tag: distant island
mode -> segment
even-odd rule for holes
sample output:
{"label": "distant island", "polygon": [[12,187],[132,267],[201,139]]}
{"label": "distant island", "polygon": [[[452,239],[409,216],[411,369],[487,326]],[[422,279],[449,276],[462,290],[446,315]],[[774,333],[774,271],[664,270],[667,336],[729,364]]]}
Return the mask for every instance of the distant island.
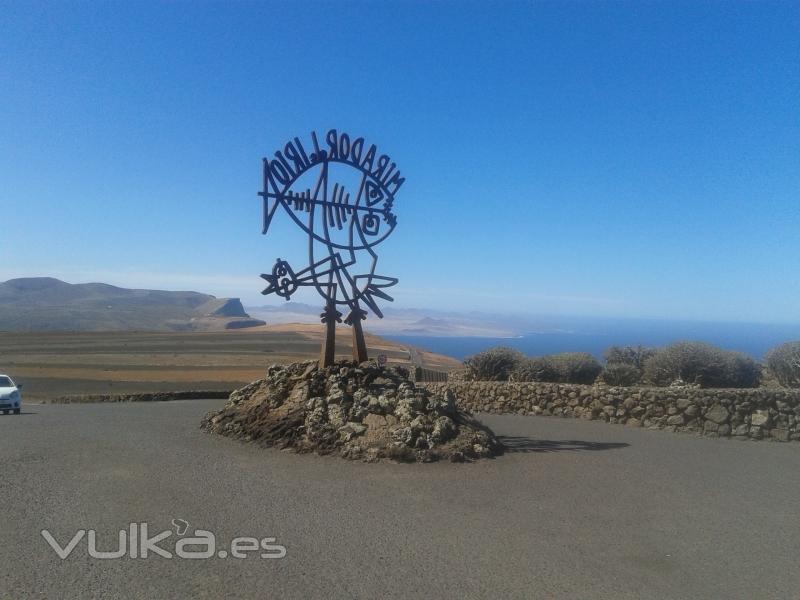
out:
{"label": "distant island", "polygon": [[262,326],[266,322],[249,317],[238,298],[222,298],[191,291],[170,291],[122,288],[102,283],[71,284],[51,277],[16,278],[0,284],[0,331],[214,331]]}
{"label": "distant island", "polygon": [[[380,335],[418,335],[440,337],[479,337],[494,338],[513,337],[519,334],[519,329],[526,329],[517,323],[506,318],[474,313],[466,314],[455,311],[445,312],[431,309],[409,308],[397,308],[390,305],[383,308],[384,318],[368,318],[364,326],[368,331]],[[248,312],[255,317],[263,319],[271,323],[318,323],[321,308],[298,302],[287,302],[274,305],[247,308]]]}
{"label": "distant island", "polygon": [[[368,319],[365,323],[366,330],[406,345],[421,347],[436,353],[461,359],[494,346],[510,346],[534,357],[562,352],[588,352],[602,360],[604,350],[611,346],[642,345],[658,347],[680,340],[704,341],[727,349],[741,351],[760,361],[769,349],[788,341],[800,339],[800,324],[774,323],[724,322],[649,318],[526,314],[523,308],[517,313],[448,310],[424,308],[400,308],[388,306],[384,309],[385,319]],[[248,314],[272,323],[319,323],[319,308],[296,302],[285,302],[278,305],[247,307]]]}

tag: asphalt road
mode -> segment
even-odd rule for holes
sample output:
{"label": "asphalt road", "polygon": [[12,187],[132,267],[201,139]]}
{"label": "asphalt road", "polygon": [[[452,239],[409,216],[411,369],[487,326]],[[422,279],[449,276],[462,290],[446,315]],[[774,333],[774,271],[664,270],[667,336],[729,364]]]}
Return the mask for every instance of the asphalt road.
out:
{"label": "asphalt road", "polygon": [[[464,465],[378,465],[261,449],[199,432],[199,417],[221,400],[119,405],[29,405],[22,416],[0,417],[0,448],[4,463],[0,491],[4,514],[0,524],[0,594],[5,598],[444,598],[729,599],[800,598],[800,444],[749,443],[633,429],[594,422],[535,417],[488,416],[484,419],[516,449],[499,459]],[[216,534],[216,553],[238,536],[273,537],[288,550],[284,559],[264,559],[256,552],[243,559],[128,558],[103,560],[89,557],[85,536],[65,561],[60,559],[39,533],[46,528],[62,546],[80,529],[95,529],[100,551],[118,546],[118,533],[132,522],[147,522],[150,536],[170,528],[173,518]],[[177,532],[158,546],[174,551]]]}

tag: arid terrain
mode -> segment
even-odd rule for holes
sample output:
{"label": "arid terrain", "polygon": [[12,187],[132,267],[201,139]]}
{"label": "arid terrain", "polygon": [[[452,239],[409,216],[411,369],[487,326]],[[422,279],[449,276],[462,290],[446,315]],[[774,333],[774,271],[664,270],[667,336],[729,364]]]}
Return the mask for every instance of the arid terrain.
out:
{"label": "arid terrain", "polygon": [[222,298],[191,291],[172,291],[122,288],[103,283],[72,284],[50,277],[26,277],[0,282],[0,331],[12,332],[77,331],[217,331],[252,327],[264,325],[264,321],[252,318],[247,314],[238,298]]}
{"label": "arid terrain", "polygon": [[[322,325],[285,324],[219,332],[18,332],[0,334],[0,369],[25,385],[24,397],[29,400],[45,400],[64,395],[193,390],[229,390],[263,377],[266,365],[318,358]],[[459,365],[457,360],[404,346],[367,333],[367,341],[370,357],[385,353],[390,363],[409,365],[412,360],[430,369],[449,370]],[[338,331],[337,357],[346,358],[351,355],[350,328],[343,327]]]}

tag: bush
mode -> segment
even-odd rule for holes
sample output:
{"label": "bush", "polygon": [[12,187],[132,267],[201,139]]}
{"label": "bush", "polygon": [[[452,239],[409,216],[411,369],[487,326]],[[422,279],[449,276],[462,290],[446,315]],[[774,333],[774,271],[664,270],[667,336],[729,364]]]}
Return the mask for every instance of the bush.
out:
{"label": "bush", "polygon": [[565,383],[588,384],[594,383],[598,376],[602,371],[602,367],[598,361],[590,354],[586,353],[575,352],[552,355],[546,358],[552,361],[559,375],[559,381]]}
{"label": "bush", "polygon": [[752,359],[741,353],[728,351],[701,342],[677,342],[660,349],[644,363],[644,378],[647,382],[660,386],[667,386],[678,380],[708,388],[734,387],[745,388],[758,387],[761,379],[761,367]]}
{"label": "bush", "polygon": [[537,357],[535,358],[524,358],[511,374],[511,380],[519,382],[529,381],[544,382],[559,382],[559,374],[554,364],[546,357]]}
{"label": "bush", "polygon": [[606,366],[602,373],[602,379],[606,384],[614,386],[623,386],[625,387],[634,385],[640,382],[642,375],[641,370],[632,364],[620,362],[612,362]]}
{"label": "bush", "polygon": [[602,367],[592,355],[587,353],[563,353],[541,357],[523,359],[513,373],[511,378],[515,381],[533,381],[566,383],[589,384],[593,383],[602,370]]}
{"label": "bush", "polygon": [[469,377],[477,381],[507,381],[511,373],[525,358],[521,352],[507,347],[496,347],[476,354],[467,358],[464,362]]}
{"label": "bush", "polygon": [[729,357],[727,362],[723,380],[720,385],[707,387],[719,387],[752,388],[759,387],[762,377],[762,365],[751,358],[741,353],[733,352],[729,352]]}
{"label": "bush", "polygon": [[612,346],[605,351],[604,355],[607,365],[620,364],[633,366],[641,372],[643,370],[645,362],[656,353],[656,349],[639,345],[640,346]]}
{"label": "bush", "polygon": [[770,371],[782,386],[792,388],[800,388],[800,341],[796,341],[783,344],[769,351],[766,358],[767,364]]}

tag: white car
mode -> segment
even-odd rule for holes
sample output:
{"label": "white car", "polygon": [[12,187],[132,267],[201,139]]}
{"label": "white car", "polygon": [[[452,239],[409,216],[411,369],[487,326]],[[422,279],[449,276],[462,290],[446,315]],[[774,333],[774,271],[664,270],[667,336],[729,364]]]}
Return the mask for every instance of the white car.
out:
{"label": "white car", "polygon": [[20,414],[21,408],[21,396],[20,392],[22,385],[16,385],[9,376],[0,374],[0,410],[2,410],[3,414],[8,415],[12,410],[15,415]]}

